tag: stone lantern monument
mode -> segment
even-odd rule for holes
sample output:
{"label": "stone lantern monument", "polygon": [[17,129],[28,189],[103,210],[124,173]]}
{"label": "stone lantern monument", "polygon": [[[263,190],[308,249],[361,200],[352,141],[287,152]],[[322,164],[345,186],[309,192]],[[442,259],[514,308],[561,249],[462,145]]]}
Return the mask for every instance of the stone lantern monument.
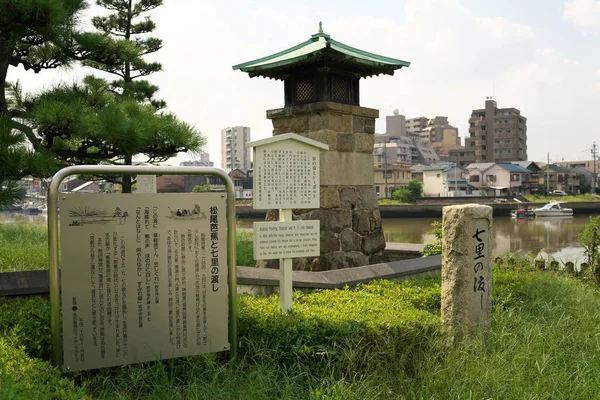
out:
{"label": "stone lantern monument", "polygon": [[320,243],[321,255],[315,258],[296,259],[293,269],[318,271],[354,267],[385,261],[383,251],[385,244],[377,198],[373,182],[373,160],[375,120],[379,115],[378,110],[359,106],[359,79],[383,74],[393,75],[395,70],[410,66],[408,62],[378,55],[354,48],[334,40],[329,35],[324,33],[320,23],[319,32],[306,41],[288,49],[256,60],[233,66],[234,70],[240,70],[252,77],[260,76],[284,81],[284,108],[267,110],[267,118],[271,119],[274,127],[273,134],[295,133],[328,145],[330,149],[322,153],[320,159],[320,208],[315,210],[294,210],[294,219],[317,219],[321,221]]}

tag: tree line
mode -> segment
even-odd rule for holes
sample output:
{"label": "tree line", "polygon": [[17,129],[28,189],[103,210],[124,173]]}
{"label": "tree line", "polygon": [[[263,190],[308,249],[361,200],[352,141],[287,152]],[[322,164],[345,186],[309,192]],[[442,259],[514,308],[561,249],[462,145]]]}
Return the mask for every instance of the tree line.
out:
{"label": "tree line", "polygon": [[[199,152],[205,144],[205,137],[192,126],[166,110],[167,103],[156,96],[159,88],[148,81],[147,77],[163,69],[159,62],[148,61],[146,56],[158,52],[162,46],[162,40],[152,36],[156,26],[148,14],[163,4],[163,0],[95,0],[105,13],[91,18],[93,31],[83,30],[78,20],[86,7],[85,0],[0,0],[0,183],[0,206],[11,205],[20,193],[16,181],[29,175],[46,179],[65,166],[88,164],[109,164],[132,165],[134,157],[143,157],[146,163],[162,162],[180,152]],[[38,93],[25,93],[20,83],[11,81],[11,71],[19,66],[32,73],[63,67],[89,67],[96,71],[77,82],[58,84]],[[103,177],[109,181],[121,184],[123,193],[131,192],[133,180],[131,175],[120,177]]]}

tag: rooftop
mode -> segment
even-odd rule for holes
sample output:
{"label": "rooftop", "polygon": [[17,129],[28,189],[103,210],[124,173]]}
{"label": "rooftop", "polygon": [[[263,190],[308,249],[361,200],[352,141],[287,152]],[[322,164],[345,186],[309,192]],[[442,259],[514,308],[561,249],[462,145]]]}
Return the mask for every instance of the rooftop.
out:
{"label": "rooftop", "polygon": [[328,67],[332,67],[352,71],[357,77],[362,78],[382,74],[393,75],[395,70],[404,67],[408,67],[410,63],[402,60],[386,57],[355,48],[334,40],[327,34],[323,32],[321,23],[319,23],[319,32],[306,41],[295,46],[268,56],[233,66],[234,70],[240,70],[248,73],[250,77],[259,76],[274,79],[284,80],[292,70],[300,66],[307,66],[328,61]]}

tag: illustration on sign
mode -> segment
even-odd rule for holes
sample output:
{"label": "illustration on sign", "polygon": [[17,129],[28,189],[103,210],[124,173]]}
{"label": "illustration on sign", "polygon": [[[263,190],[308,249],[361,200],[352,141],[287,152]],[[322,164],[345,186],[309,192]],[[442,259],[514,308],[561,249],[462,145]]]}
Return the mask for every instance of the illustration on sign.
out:
{"label": "illustration on sign", "polygon": [[171,207],[167,207],[170,213],[168,217],[176,219],[206,219],[206,212],[201,212],[199,204],[194,204],[194,206],[192,209],[182,208],[177,208],[176,211],[172,210]]}
{"label": "illustration on sign", "polygon": [[115,223],[117,222],[122,225],[125,223],[129,215],[127,211],[123,211],[120,207],[116,207],[112,214],[103,209],[85,206],[75,206],[69,210],[68,216],[72,219],[68,226],[82,226],[86,224],[102,224]]}

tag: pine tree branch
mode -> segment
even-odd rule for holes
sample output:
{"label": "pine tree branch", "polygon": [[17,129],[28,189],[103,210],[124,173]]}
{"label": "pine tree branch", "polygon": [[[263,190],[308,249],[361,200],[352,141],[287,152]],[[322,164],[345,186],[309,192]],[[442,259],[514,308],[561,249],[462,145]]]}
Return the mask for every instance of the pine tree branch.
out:
{"label": "pine tree branch", "polygon": [[40,151],[43,147],[42,140],[36,136],[32,128],[16,120],[13,119],[8,121],[8,124],[11,129],[17,130],[23,133],[36,151]]}

